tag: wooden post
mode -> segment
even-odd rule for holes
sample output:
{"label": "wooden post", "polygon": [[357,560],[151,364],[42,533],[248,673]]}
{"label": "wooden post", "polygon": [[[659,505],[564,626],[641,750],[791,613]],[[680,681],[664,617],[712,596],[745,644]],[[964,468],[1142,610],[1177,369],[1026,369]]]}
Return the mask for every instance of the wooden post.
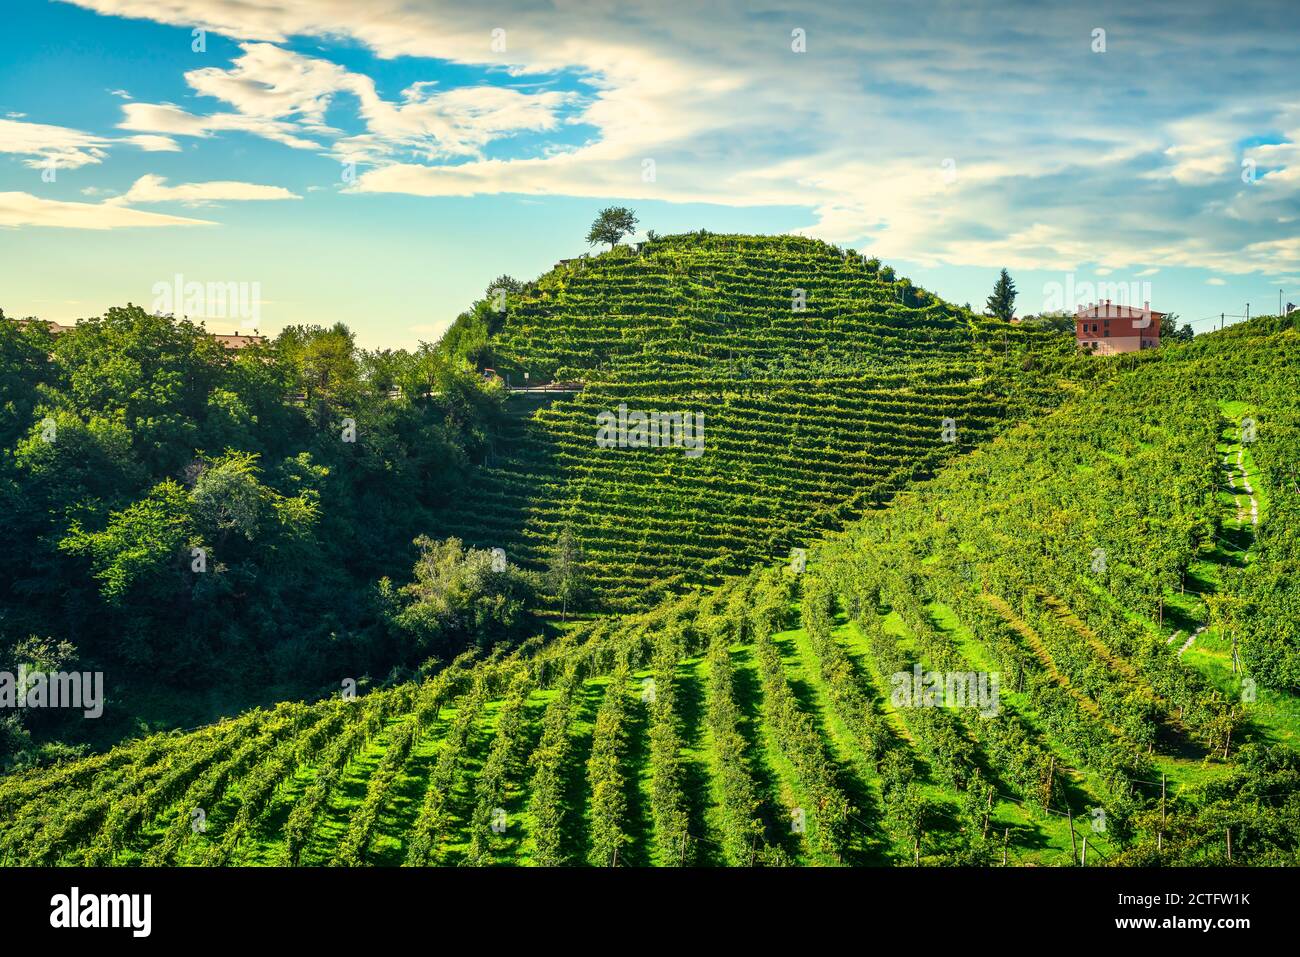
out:
{"label": "wooden post", "polygon": [[1228,861],[1231,864],[1232,860],[1231,829],[1229,828],[1225,830]]}
{"label": "wooden post", "polygon": [[1002,852],[1002,863],[1005,867],[1007,863],[1007,845],[1009,833],[1009,827],[1004,827],[1004,836]]}
{"label": "wooden post", "polygon": [[1083,839],[1082,850],[1082,866],[1086,866],[1086,860],[1088,837],[1085,832]]}
{"label": "wooden post", "polygon": [[1067,818],[1068,816],[1072,845],[1072,865],[1077,865],[1078,859],[1078,850],[1076,833],[1073,825],[1072,810],[1067,800]]}
{"label": "wooden post", "polygon": [[993,801],[994,790],[991,785],[989,788],[988,799],[984,820],[982,839],[986,840],[988,831],[990,815]]}
{"label": "wooden post", "polygon": [[1157,850],[1162,852],[1163,842],[1163,830],[1166,824],[1166,775],[1162,771],[1161,778],[1161,827],[1157,833]]}

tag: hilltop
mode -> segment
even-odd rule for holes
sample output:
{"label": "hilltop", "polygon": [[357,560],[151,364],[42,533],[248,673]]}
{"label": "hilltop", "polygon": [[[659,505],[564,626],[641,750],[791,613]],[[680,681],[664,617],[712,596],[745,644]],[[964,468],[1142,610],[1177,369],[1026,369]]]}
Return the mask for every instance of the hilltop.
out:
{"label": "hilltop", "polygon": [[[1087,846],[1087,864],[1221,863],[1258,864],[1297,863],[1300,718],[1297,622],[1295,477],[1300,471],[1299,333],[1260,326],[1115,363],[1110,379],[1040,419],[1009,430],[811,548],[807,569],[775,567],[663,602],[645,613],[581,624],[555,643],[459,662],[432,679],[346,701],[280,705],[185,736],[153,736],[103,755],[0,783],[0,857],[12,863],[562,864],[1070,864]],[[1000,677],[1001,693],[987,709],[910,707],[895,678],[914,669]],[[205,830],[191,829],[194,808],[205,811]]]}
{"label": "hilltop", "polygon": [[[543,408],[518,395],[520,414],[492,440],[493,455],[470,489],[439,515],[447,530],[478,546],[503,548],[512,561],[542,569],[565,528],[579,544],[598,610],[633,610],[688,586],[711,583],[781,555],[889,498],[896,490],[1010,425],[1057,405],[1072,383],[1099,370],[1076,359],[1070,338],[978,317],[914,285],[874,259],[806,238],[700,234],[665,238],[563,263],[538,279],[463,316],[444,341],[453,349],[517,385],[562,380],[586,384],[578,396],[559,398]],[[681,448],[603,448],[596,442],[599,416],[637,413],[681,413],[703,418],[703,449],[687,456]]]}

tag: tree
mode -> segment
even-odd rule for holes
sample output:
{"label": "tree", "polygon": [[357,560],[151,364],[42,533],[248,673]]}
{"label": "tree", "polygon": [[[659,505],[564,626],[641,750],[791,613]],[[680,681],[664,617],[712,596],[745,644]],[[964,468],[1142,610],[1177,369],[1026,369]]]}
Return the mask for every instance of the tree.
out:
{"label": "tree", "polygon": [[486,298],[490,299],[494,298],[498,290],[503,290],[508,293],[518,293],[523,289],[523,284],[518,280],[506,274],[502,274],[495,279],[488,287],[486,291]]}
{"label": "tree", "polygon": [[1021,323],[1025,327],[1060,332],[1072,332],[1075,325],[1074,316],[1068,312],[1058,311],[1056,312],[1045,312],[1035,316],[1024,317]]}
{"label": "tree", "polygon": [[511,564],[501,568],[491,552],[481,549],[465,549],[461,541],[453,537],[441,542],[422,535],[413,542],[419,551],[412,582],[395,590],[386,578],[380,581],[381,592],[390,609],[390,620],[399,631],[412,639],[422,654],[433,653],[453,657],[471,646],[486,649],[499,642],[520,639],[533,624],[529,610],[533,600],[533,587],[528,577]]}
{"label": "tree", "polygon": [[572,603],[576,605],[586,597],[589,591],[587,581],[580,565],[581,557],[580,549],[570,527],[566,525],[555,542],[548,564],[545,580],[546,586],[551,595],[562,602],[562,620],[567,620],[567,606]]}
{"label": "tree", "polygon": [[995,285],[993,293],[987,300],[986,308],[987,313],[1004,321],[1009,321],[1014,314],[1014,305],[1017,294],[1014,283],[1004,267]]}
{"label": "tree", "polygon": [[358,361],[354,334],[344,323],[340,322],[327,329],[319,326],[286,326],[273,343],[282,361],[292,372],[296,387],[304,396],[308,407],[314,410],[317,428],[331,427],[341,410],[353,408],[362,389],[361,367]]}
{"label": "tree", "polygon": [[638,221],[633,211],[624,207],[608,207],[599,213],[587,236],[587,242],[591,245],[598,243],[610,243],[611,251],[623,236],[634,232]]}
{"label": "tree", "polygon": [[1184,324],[1180,329],[1178,325],[1179,315],[1174,313],[1162,315],[1160,326],[1160,334],[1162,342],[1171,342],[1184,343],[1192,341],[1195,332],[1189,324]]}

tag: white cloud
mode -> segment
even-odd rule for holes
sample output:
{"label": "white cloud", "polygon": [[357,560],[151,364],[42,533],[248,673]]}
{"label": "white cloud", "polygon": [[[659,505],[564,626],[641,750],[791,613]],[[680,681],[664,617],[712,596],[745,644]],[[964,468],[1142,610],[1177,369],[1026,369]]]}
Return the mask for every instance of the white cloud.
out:
{"label": "white cloud", "polygon": [[130,143],[145,151],[152,152],[178,152],[182,148],[172,137],[150,134],[137,134],[126,137],[121,141]]}
{"label": "white cloud", "polygon": [[[325,149],[323,140],[332,141],[332,154],[342,162],[383,163],[402,153],[425,159],[477,155],[492,139],[522,131],[549,131],[559,126],[558,112],[573,96],[556,91],[528,92],[488,85],[440,90],[433,83],[417,82],[404,89],[398,102],[387,101],[378,94],[373,79],[317,57],[307,56],[264,43],[245,43],[230,68],[207,67],[185,73],[186,82],[200,95],[219,99],[237,112],[197,115],[170,104],[128,104],[121,128],[190,136],[209,136],[218,131],[240,130],[304,149]],[[351,100],[367,132],[348,137],[325,123],[326,110],[342,96]]]}
{"label": "white cloud", "polygon": [[0,227],[16,227],[39,226],[96,230],[141,227],[159,227],[211,225],[206,221],[136,210],[107,201],[100,203],[89,203],[57,201],[22,192],[0,192]]}
{"label": "white cloud", "polygon": [[1217,277],[1212,277],[1206,280],[1206,284],[1214,286],[1222,286],[1226,285],[1226,281],[1224,279]]}
{"label": "white cloud", "polygon": [[323,148],[321,143],[299,136],[300,128],[294,124],[258,117],[226,113],[203,116],[190,113],[172,104],[128,103],[123,108],[125,117],[118,127],[122,129],[171,136],[210,137],[216,132],[231,131],[249,133],[276,141],[295,149],[318,150]]}
{"label": "white cloud", "polygon": [[69,128],[0,118],[0,152],[26,155],[25,165],[37,170],[52,163],[59,169],[74,169],[101,162],[106,156],[109,139]]}
{"label": "white cloud", "polygon": [[126,193],[111,200],[115,204],[134,204],[178,201],[190,206],[198,206],[218,201],[234,201],[299,199],[300,197],[285,188],[232,181],[213,181],[167,186],[164,178],[154,175],[146,175],[139,178]]}
{"label": "white cloud", "polygon": [[52,164],[57,169],[74,169],[102,163],[108,156],[112,146],[117,143],[126,143],[145,151],[177,151],[179,147],[174,140],[164,136],[141,135],[118,138],[102,136],[66,127],[28,122],[17,119],[0,119],[0,152],[25,156],[24,164],[33,169],[46,168]]}
{"label": "white cloud", "polygon": [[[1296,219],[1300,158],[1293,147],[1239,146],[1270,130],[1300,142],[1292,76],[1293,35],[1285,6],[1191,18],[1173,2],[1137,12],[1114,3],[1104,11],[1111,32],[1126,39],[1104,58],[1085,55],[1087,32],[1071,13],[1022,5],[991,24],[986,15],[945,4],[932,9],[828,4],[803,10],[809,53],[790,52],[788,23],[738,4],[704,8],[693,0],[662,0],[646,13],[623,5],[567,2],[499,11],[442,0],[73,0],[85,8],[185,27],[202,26],[245,43],[230,68],[208,67],[186,75],[195,90],[236,110],[201,117],[161,103],[127,115],[126,130],[198,137],[237,129],[379,167],[363,172],[353,190],[453,197],[495,192],[789,207],[811,210],[806,232],[919,262],[1066,269],[1094,261],[1104,268],[1199,266],[1224,273],[1291,270],[1288,220]],[[493,86],[466,93],[414,83],[395,101],[382,100],[368,76],[271,45],[298,37],[354,39],[382,58],[429,58],[504,70],[516,79],[579,78],[591,92],[581,99],[545,100]],[[519,129],[547,131],[577,122],[595,128],[589,143],[518,159],[482,158],[483,145]],[[324,126],[329,105],[354,104],[365,131],[348,137]],[[1266,171],[1253,185],[1241,182],[1240,160],[1254,158]],[[955,157],[957,181],[943,183],[936,164]],[[491,50],[491,29],[507,28],[507,52]],[[641,179],[644,158],[656,160],[655,181]]]}

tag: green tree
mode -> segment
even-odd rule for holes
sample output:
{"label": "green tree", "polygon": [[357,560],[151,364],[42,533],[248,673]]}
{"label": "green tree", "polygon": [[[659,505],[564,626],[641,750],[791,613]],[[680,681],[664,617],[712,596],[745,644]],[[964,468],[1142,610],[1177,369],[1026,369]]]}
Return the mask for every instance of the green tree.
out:
{"label": "green tree", "polygon": [[284,329],[274,342],[281,360],[291,372],[296,389],[304,396],[307,407],[313,410],[318,428],[333,427],[337,412],[354,406],[362,387],[362,367],[355,350],[354,333],[341,321],[328,329],[318,326],[291,326]]}
{"label": "green tree", "polygon": [[495,279],[488,287],[485,294],[488,299],[493,298],[497,290],[503,290],[509,293],[518,293],[522,290],[523,284],[518,280],[506,274],[502,274]]}
{"label": "green tree", "polygon": [[6,318],[0,309],[0,444],[8,449],[26,429],[39,397],[37,386],[48,374],[48,356],[52,348],[52,337],[42,322],[19,322]]}
{"label": "green tree", "polygon": [[1023,318],[1022,323],[1025,327],[1060,332],[1072,332],[1075,327],[1075,320],[1073,314],[1062,311],[1056,312],[1047,312]]}
{"label": "green tree", "polygon": [[624,235],[634,232],[638,221],[633,211],[624,207],[608,207],[600,212],[592,225],[587,237],[588,244],[609,243],[612,250]]}
{"label": "green tree", "polygon": [[550,594],[562,603],[562,620],[567,620],[567,608],[571,605],[578,606],[589,594],[589,586],[582,568],[580,547],[570,526],[565,525],[552,548],[545,578],[545,584]]}
{"label": "green tree", "polygon": [[146,313],[140,306],[111,307],[103,317],[83,320],[71,331],[53,337],[53,362],[62,385],[63,405],[85,419],[95,416],[119,420],[130,433],[135,454],[155,474],[172,474],[188,461],[200,440],[209,396],[229,373],[230,356],[203,328],[189,321]]}
{"label": "green tree", "polygon": [[1169,313],[1162,316],[1160,326],[1160,334],[1162,342],[1186,343],[1191,341],[1194,337],[1194,331],[1188,323],[1178,327],[1179,314]]}
{"label": "green tree", "polygon": [[1007,322],[1014,316],[1014,305],[1017,294],[1014,283],[1007,270],[1003,268],[995,285],[992,295],[986,301],[986,313]]}
{"label": "green tree", "polygon": [[482,549],[465,549],[461,541],[453,537],[440,542],[423,535],[414,541],[420,553],[414,568],[414,581],[394,591],[386,578],[379,586],[391,609],[390,620],[401,632],[413,638],[422,654],[434,653],[451,658],[472,645],[485,649],[499,642],[520,639],[532,621],[529,611],[535,592],[529,577],[512,565],[502,565],[499,556]]}

